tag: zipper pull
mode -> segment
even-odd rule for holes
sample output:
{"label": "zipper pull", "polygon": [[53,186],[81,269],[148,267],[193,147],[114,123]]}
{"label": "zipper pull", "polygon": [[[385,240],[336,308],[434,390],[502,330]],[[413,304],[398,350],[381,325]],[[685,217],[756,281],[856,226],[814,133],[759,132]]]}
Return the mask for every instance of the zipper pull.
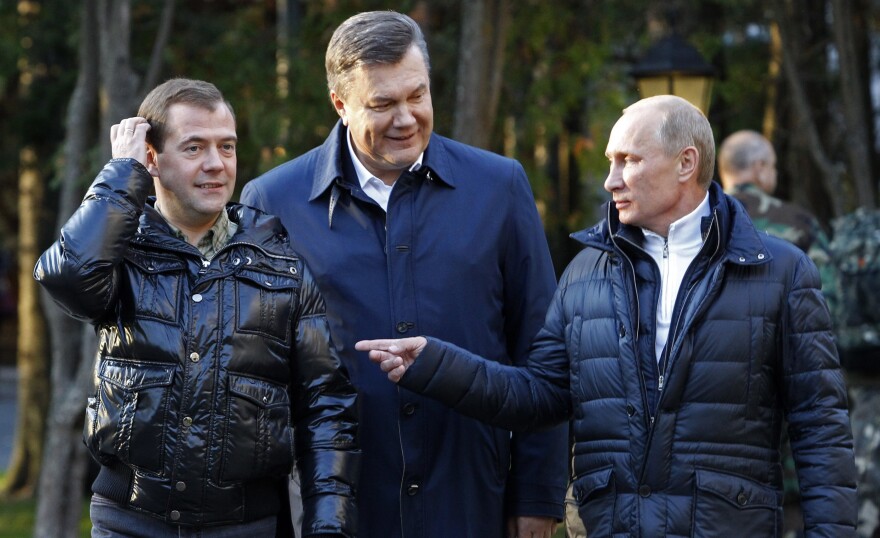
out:
{"label": "zipper pull", "polygon": [[664,377],[661,373],[661,375],[659,375],[658,387],[658,391],[662,391],[664,387]]}

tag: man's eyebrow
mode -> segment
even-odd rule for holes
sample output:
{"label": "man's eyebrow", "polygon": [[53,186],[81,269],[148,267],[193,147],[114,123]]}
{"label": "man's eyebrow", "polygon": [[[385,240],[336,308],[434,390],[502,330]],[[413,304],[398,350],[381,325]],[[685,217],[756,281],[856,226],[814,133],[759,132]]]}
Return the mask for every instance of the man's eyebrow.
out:
{"label": "man's eyebrow", "polygon": [[[387,102],[392,102],[396,100],[396,98],[383,93],[374,95],[369,98],[368,102],[374,102],[378,101]],[[429,86],[425,83],[421,83],[409,93],[408,96],[417,93],[422,92],[427,90]]]}
{"label": "man's eyebrow", "polygon": [[[178,146],[182,147],[193,142],[204,143],[208,140],[204,136],[198,135],[192,135],[182,139],[179,143]],[[237,135],[230,135],[220,139],[221,142],[237,142]]]}

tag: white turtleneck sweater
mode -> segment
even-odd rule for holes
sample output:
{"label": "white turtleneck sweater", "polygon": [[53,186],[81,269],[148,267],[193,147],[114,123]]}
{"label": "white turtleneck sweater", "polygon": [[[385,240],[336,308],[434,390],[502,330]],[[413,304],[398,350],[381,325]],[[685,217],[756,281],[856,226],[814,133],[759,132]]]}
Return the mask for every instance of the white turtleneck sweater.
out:
{"label": "white turtleneck sweater", "polygon": [[654,260],[659,269],[661,278],[660,295],[657,305],[656,322],[655,355],[657,362],[661,360],[663,350],[668,339],[676,299],[684,276],[688,268],[696,257],[703,244],[702,227],[702,218],[711,215],[708,192],[706,197],[694,211],[671,224],[667,238],[643,228],[645,239],[644,247]]}

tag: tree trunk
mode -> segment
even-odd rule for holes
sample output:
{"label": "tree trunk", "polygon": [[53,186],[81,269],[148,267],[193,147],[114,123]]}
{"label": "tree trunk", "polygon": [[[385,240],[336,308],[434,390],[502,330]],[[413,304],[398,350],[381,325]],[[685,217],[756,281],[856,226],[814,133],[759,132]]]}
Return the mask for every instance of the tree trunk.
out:
{"label": "tree trunk", "polygon": [[19,281],[17,363],[19,376],[17,400],[17,426],[10,467],[4,489],[4,496],[29,497],[33,494],[37,484],[43,447],[42,438],[45,424],[48,388],[47,370],[48,363],[43,345],[45,330],[39,307],[38,284],[33,280],[32,269],[38,255],[39,209],[43,200],[43,184],[38,171],[36,153],[33,147],[26,147],[20,151],[19,199],[18,274]]}
{"label": "tree trunk", "polygon": [[777,121],[779,97],[780,74],[783,57],[778,25],[771,25],[770,32],[768,74],[768,85],[766,95],[766,101],[762,123],[762,133],[770,142],[775,142],[775,137],[777,126]]}
{"label": "tree trunk", "polygon": [[[139,80],[132,68],[130,47],[131,31],[131,0],[97,0],[97,29],[100,47],[98,51],[99,58],[101,90],[107,98],[101,100],[101,110],[100,133],[109,133],[111,125],[127,117],[131,117],[137,110],[137,91]],[[110,150],[109,137],[101,138],[100,153],[102,162],[110,159]]]}
{"label": "tree trunk", "polygon": [[[83,186],[89,177],[87,156],[95,138],[90,126],[99,109],[98,94],[103,95],[98,136],[101,163],[110,158],[109,126],[136,113],[138,99],[137,76],[132,69],[130,49],[131,11],[130,0],[85,0],[81,10],[80,73],[69,104],[62,173],[62,189],[56,229],[60,229],[79,204]],[[49,420],[38,498],[36,536],[75,537],[81,515],[83,486],[88,460],[82,440],[82,419],[87,398],[94,388],[94,364],[97,341],[93,328],[68,317],[44,294],[44,304],[52,336],[52,409]],[[161,72],[162,52],[169,39],[176,1],[166,0],[141,93],[153,88]]]}
{"label": "tree trunk", "polygon": [[[292,43],[294,39],[299,18],[298,10],[299,6],[297,0],[276,0],[276,13],[277,17],[276,32],[276,92],[280,102],[286,104],[289,95],[290,85],[290,79],[291,57],[293,52]],[[279,121],[276,143],[278,147],[286,147],[290,137],[290,114],[281,114]]]}
{"label": "tree trunk", "polygon": [[158,85],[162,66],[163,66],[163,54],[171,34],[176,6],[176,0],[165,0],[165,4],[161,15],[159,27],[152,51],[146,76],[144,78],[143,84],[139,92],[139,97],[144,95]]}
{"label": "tree trunk", "polygon": [[[76,536],[82,506],[83,484],[87,461],[81,437],[81,427],[95,346],[93,337],[84,339],[82,335],[92,333],[90,327],[69,317],[44,293],[42,302],[50,331],[52,371],[52,396],[39,485],[35,536]],[[66,134],[63,146],[63,165],[60,170],[61,180],[60,202],[55,229],[59,229],[78,206],[88,166],[87,155],[94,139],[91,125],[97,110],[98,84],[98,51],[94,39],[86,38],[79,42],[79,72],[76,85],[70,99],[66,121]],[[80,36],[94,36],[96,31],[95,0],[85,0],[82,6]],[[85,382],[81,371],[88,373]]]}
{"label": "tree trunk", "polygon": [[847,139],[846,147],[850,173],[854,183],[858,204],[868,208],[876,208],[876,192],[871,170],[872,157],[869,130],[866,122],[872,120],[863,73],[868,72],[868,64],[860,54],[854,33],[861,32],[861,40],[865,40],[866,23],[864,19],[864,6],[860,5],[861,11],[858,15],[854,14],[853,3],[862,4],[853,0],[831,0],[833,19],[832,30],[838,51],[841,89],[841,102],[846,127]]}
{"label": "tree trunk", "polygon": [[783,57],[782,70],[788,87],[794,114],[798,125],[798,132],[802,139],[807,151],[820,172],[822,184],[829,195],[834,216],[845,213],[845,203],[841,196],[843,183],[841,178],[843,170],[842,164],[831,160],[824,148],[808,97],[799,73],[798,59],[800,55],[796,52],[802,48],[797,46],[791,15],[786,0],[774,0],[772,5],[775,15],[774,21],[778,26]]}
{"label": "tree trunk", "polygon": [[511,16],[507,0],[474,0],[462,2],[462,27],[456,88],[456,101],[453,131],[453,138],[478,147],[489,148],[500,96],[506,38]]}

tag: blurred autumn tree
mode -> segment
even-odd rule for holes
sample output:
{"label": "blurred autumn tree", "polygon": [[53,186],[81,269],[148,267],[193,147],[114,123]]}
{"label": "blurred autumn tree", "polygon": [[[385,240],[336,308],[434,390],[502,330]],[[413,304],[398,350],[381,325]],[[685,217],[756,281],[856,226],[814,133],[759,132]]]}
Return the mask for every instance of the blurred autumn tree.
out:
{"label": "blurred autumn tree", "polygon": [[[50,244],[108,154],[108,125],[134,112],[145,90],[171,76],[202,78],[216,83],[236,108],[239,133],[239,191],[248,179],[321,143],[337,119],[327,99],[323,63],[325,45],[337,24],[356,11],[391,8],[411,14],[424,27],[431,53],[435,129],[521,160],[529,174],[544,220],[556,267],[561,271],[578,249],[567,234],[596,220],[605,194],[602,187],[607,167],[604,150],[609,132],[621,109],[638,98],[628,71],[655,39],[672,30],[684,35],[719,70],[710,117],[718,140],[740,128],[760,129],[775,142],[779,155],[780,193],[818,214],[823,222],[860,204],[872,206],[877,202],[876,104],[870,100],[877,76],[877,7],[869,0],[522,0],[162,0],[0,0],[0,163],[0,186],[10,195],[0,198],[0,261],[17,252],[22,281],[16,286],[14,270],[0,275],[15,284],[4,293],[13,298],[32,282],[27,276],[38,252]],[[89,330],[65,317],[43,300],[48,337],[36,308],[17,315],[0,307],[0,363],[19,361],[21,403],[14,455],[4,488],[7,494],[33,495],[41,461],[53,469],[39,487],[48,529],[60,529],[80,505],[84,468],[79,429],[94,349]],[[36,219],[26,219],[28,206],[19,209],[20,179],[35,178],[44,190],[44,201],[27,201]],[[28,232],[35,235],[36,248],[27,250]],[[23,342],[50,346],[43,353]]]}

